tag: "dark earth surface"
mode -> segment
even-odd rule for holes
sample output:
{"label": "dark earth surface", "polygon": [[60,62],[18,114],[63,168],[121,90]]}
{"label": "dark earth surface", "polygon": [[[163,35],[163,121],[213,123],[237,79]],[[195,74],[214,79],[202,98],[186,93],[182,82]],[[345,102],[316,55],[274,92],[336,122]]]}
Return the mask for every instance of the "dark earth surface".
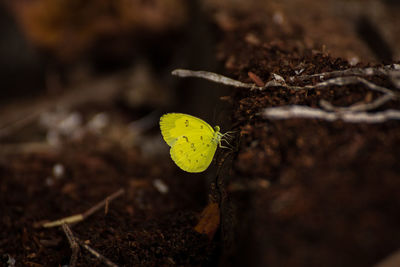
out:
{"label": "dark earth surface", "polygon": [[[111,118],[108,128],[100,134],[86,131],[77,138],[66,138],[58,148],[27,148],[23,145],[45,139],[46,132],[35,120],[17,132],[2,137],[0,165],[0,262],[6,266],[10,258],[15,259],[17,266],[60,266],[69,264],[72,251],[61,227],[44,228],[39,225],[41,221],[49,221],[84,212],[122,187],[124,194],[81,222],[71,225],[73,234],[116,264],[125,266],[373,266],[400,248],[400,163],[400,121],[393,120],[377,124],[334,122],[312,119],[266,120],[259,114],[264,108],[294,104],[318,107],[321,99],[338,106],[349,106],[355,103],[372,101],[381,95],[358,83],[321,89],[292,90],[282,86],[267,88],[263,91],[238,88],[220,91],[217,106],[228,106],[224,111],[227,115],[217,117],[224,130],[236,130],[235,150],[218,150],[213,166],[203,174],[188,174],[177,168],[170,159],[158,129],[158,118],[149,120],[151,125],[141,134],[132,136],[123,128],[149,110],[149,106],[129,108],[120,94],[100,104],[91,102],[75,105],[74,110],[80,112],[85,123],[96,113],[107,111]],[[244,82],[266,83],[277,73],[291,85],[305,86],[305,81],[288,79],[300,72],[305,75],[359,67],[379,67],[396,61],[384,62],[365,40],[346,26],[355,21],[346,17],[346,9],[338,16],[334,7],[344,5],[329,1],[323,6],[312,1],[274,2],[263,4],[251,1],[234,7],[228,0],[217,4],[205,4],[206,20],[212,32],[208,37],[216,39],[210,61],[215,62],[220,73]],[[103,266],[101,262],[82,248],[76,266]],[[383,75],[364,75],[365,79],[394,91],[398,90],[389,78]],[[209,97],[219,93],[204,91],[205,96],[194,107],[214,108]],[[160,108],[164,111],[187,109],[195,99]],[[371,112],[400,108],[399,99],[387,102]],[[54,172],[54,167],[60,163],[66,170],[58,179]],[[388,44],[393,55],[398,51],[389,38]],[[159,42],[170,41],[169,36],[157,36]],[[168,187],[167,192],[157,185],[159,180]],[[316,77],[311,80],[312,84],[322,81]],[[362,6],[359,1],[353,1],[354,6]],[[131,138],[136,142],[123,142]],[[211,86],[208,82],[200,86]]]}

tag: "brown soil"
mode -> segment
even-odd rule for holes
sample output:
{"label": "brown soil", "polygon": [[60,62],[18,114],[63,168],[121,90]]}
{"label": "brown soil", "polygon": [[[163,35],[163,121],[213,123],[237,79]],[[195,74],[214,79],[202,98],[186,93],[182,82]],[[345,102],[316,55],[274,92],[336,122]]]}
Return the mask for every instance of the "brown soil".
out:
{"label": "brown soil", "polygon": [[[120,91],[101,99],[96,98],[96,90],[86,90],[94,95],[92,101],[80,101],[67,105],[70,111],[78,111],[83,117],[83,133],[74,132],[79,137],[63,136],[61,143],[56,149],[45,142],[50,129],[41,127],[37,118],[2,136],[0,146],[0,263],[6,266],[12,258],[18,266],[61,266],[70,264],[71,248],[61,227],[43,228],[40,223],[84,212],[111,194],[122,188],[126,192],[83,221],[70,226],[74,234],[111,261],[121,266],[368,266],[376,264],[400,248],[400,193],[400,166],[397,162],[400,157],[400,122],[394,120],[377,124],[334,122],[301,119],[267,120],[259,116],[263,108],[296,104],[318,107],[321,99],[338,106],[347,106],[360,102],[370,102],[381,95],[360,84],[297,91],[278,86],[261,91],[241,88],[232,89],[217,105],[229,104],[228,119],[220,114],[217,118],[237,132],[234,151],[219,150],[212,168],[201,174],[189,174],[178,169],[170,159],[158,129],[158,112],[154,118],[147,112],[154,109],[195,112],[211,119],[218,88],[200,90],[195,80],[173,85],[167,77],[162,85],[172,88],[169,93],[173,96],[182,95],[182,87],[193,86],[195,91],[190,97],[167,104],[161,100],[144,102],[132,107]],[[202,36],[217,40],[208,62],[219,61],[219,72],[244,82],[266,83],[277,73],[286,80],[300,71],[302,75],[341,70],[352,67],[379,66],[385,60],[357,30],[348,25],[361,22],[350,16],[355,10],[365,16],[372,10],[356,0],[351,7],[342,2],[328,1],[323,6],[310,0],[299,0],[291,4],[272,1],[266,4],[250,1],[243,6],[235,6],[229,1],[205,3],[206,20],[216,34]],[[106,111],[110,117],[107,127],[99,133],[87,130],[88,123],[94,115]],[[78,266],[104,266],[101,262],[82,248],[78,260]],[[392,81],[383,75],[363,77],[374,83],[395,90]],[[57,101],[50,95],[37,100],[26,98],[24,103],[40,104],[56,114],[49,103]],[[3,114],[16,114],[28,105],[15,103],[3,107]],[[382,47],[390,47],[391,63],[395,62],[399,50],[392,37]],[[400,102],[394,99],[373,111],[400,108]],[[149,81],[161,80],[167,70],[154,70]],[[132,129],[127,127],[131,121],[141,122],[143,129],[132,134]],[[158,43],[171,43],[171,35],[154,37]],[[58,178],[54,170],[56,164],[61,164],[66,171]],[[111,88],[121,88],[120,79],[114,77]],[[387,21],[397,22],[398,18],[388,11]],[[304,86],[304,81],[292,81],[290,85]],[[82,97],[74,91],[68,101]],[[158,186],[160,181],[168,187],[167,192]],[[377,24],[377,32],[386,24]],[[383,39],[391,33],[382,32]],[[338,8],[344,12],[337,16]],[[321,80],[313,78],[314,84]],[[179,46],[174,53],[179,54]]]}
{"label": "brown soil", "polygon": [[[126,194],[110,203],[109,211],[105,216],[104,209],[83,222],[73,227],[73,231],[83,240],[89,240],[92,247],[100,251],[107,257],[117,263],[129,266],[136,265],[155,265],[168,263],[182,265],[196,265],[209,259],[213,248],[208,239],[193,230],[197,222],[195,212],[200,211],[205,202],[205,187],[200,176],[188,179],[169,164],[154,162],[149,168],[149,163],[141,159],[141,155],[134,151],[127,152],[117,148],[107,147],[103,150],[98,148],[102,146],[99,140],[89,139],[82,143],[74,144],[58,153],[37,153],[8,157],[2,165],[1,170],[2,181],[1,186],[1,244],[2,254],[9,253],[15,257],[18,264],[25,265],[39,263],[48,266],[68,264],[70,253],[69,246],[60,229],[52,229],[34,228],[34,224],[43,220],[53,220],[74,214],[81,213],[120,188],[125,188]],[[67,173],[60,179],[53,178],[50,186],[47,179],[52,176],[53,165],[62,163]],[[168,194],[162,194],[153,187],[153,180],[161,178],[169,189]],[[93,265],[95,261],[85,254],[79,266]],[[202,255],[193,259],[192,255]]]}
{"label": "brown soil", "polygon": [[[261,92],[236,89],[231,99],[233,106],[233,126],[240,131],[240,143],[234,164],[234,175],[227,187],[231,191],[229,203],[236,208],[235,222],[225,222],[231,224],[237,240],[222,259],[225,266],[371,266],[400,247],[398,226],[400,222],[398,210],[400,198],[397,192],[400,185],[400,166],[397,161],[400,155],[400,124],[397,120],[375,125],[300,119],[264,121],[259,114],[263,108],[293,104],[317,107],[320,100],[326,100],[337,106],[347,106],[376,98],[380,94],[372,92],[364,86],[358,84],[347,86],[332,86],[326,89],[296,91],[283,88],[271,88]],[[265,31],[259,32],[253,25],[239,25],[237,31],[229,32],[219,48],[220,55],[225,61],[230,73],[243,81],[252,82],[250,72],[255,74],[264,82],[272,79],[272,73],[279,74],[287,81],[301,69],[303,75],[346,69],[351,67],[346,60],[334,57],[329,53],[307,48],[298,38],[305,39],[308,33],[298,36],[289,35],[278,37],[281,30],[269,27],[274,22],[264,20]],[[232,41],[245,36],[250,32],[255,33],[258,39],[267,41],[240,43]],[[391,88],[392,84],[387,78],[375,76],[364,77],[372,82]],[[399,108],[399,101],[392,101],[377,109]],[[335,54],[345,55],[346,51],[334,50]],[[290,85],[305,85],[299,82]],[[321,33],[320,38],[324,39],[325,35]],[[254,15],[250,20],[257,20]]]}

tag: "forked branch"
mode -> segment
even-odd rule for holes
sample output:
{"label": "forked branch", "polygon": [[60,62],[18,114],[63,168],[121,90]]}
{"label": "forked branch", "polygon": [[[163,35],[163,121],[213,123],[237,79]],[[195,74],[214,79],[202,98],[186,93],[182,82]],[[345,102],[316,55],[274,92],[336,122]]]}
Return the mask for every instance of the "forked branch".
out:
{"label": "forked branch", "polygon": [[393,119],[400,119],[400,111],[396,110],[388,110],[376,113],[368,113],[366,112],[380,107],[386,103],[400,98],[400,93],[379,85],[373,83],[360,76],[384,75],[391,79],[394,86],[400,88],[400,77],[400,64],[393,64],[382,67],[374,68],[355,68],[309,75],[295,76],[289,77],[290,81],[300,80],[304,82],[311,80],[311,78],[317,77],[321,80],[328,78],[327,80],[311,85],[298,86],[288,85],[281,76],[274,74],[274,78],[263,86],[258,86],[252,83],[244,83],[215,73],[203,71],[195,71],[180,69],[175,70],[171,73],[180,77],[194,77],[206,79],[217,83],[240,88],[246,88],[252,90],[263,90],[274,87],[281,87],[296,91],[301,90],[323,89],[332,86],[341,86],[353,84],[361,84],[370,90],[383,94],[369,103],[356,103],[348,107],[337,107],[324,100],[320,100],[320,105],[323,109],[295,105],[291,106],[266,108],[262,113],[263,118],[274,119],[307,118],[321,119],[331,121],[340,119],[347,122],[353,122],[378,123]]}

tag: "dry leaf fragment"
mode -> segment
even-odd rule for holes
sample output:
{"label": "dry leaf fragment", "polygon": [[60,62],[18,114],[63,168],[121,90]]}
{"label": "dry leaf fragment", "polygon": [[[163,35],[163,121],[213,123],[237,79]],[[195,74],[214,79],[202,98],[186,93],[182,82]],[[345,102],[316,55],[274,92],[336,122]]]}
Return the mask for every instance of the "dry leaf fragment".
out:
{"label": "dry leaf fragment", "polygon": [[211,240],[213,239],[214,235],[218,228],[220,223],[220,212],[219,207],[217,203],[209,203],[203,210],[200,216],[199,223],[195,226],[194,230],[202,234],[206,234],[209,238]]}

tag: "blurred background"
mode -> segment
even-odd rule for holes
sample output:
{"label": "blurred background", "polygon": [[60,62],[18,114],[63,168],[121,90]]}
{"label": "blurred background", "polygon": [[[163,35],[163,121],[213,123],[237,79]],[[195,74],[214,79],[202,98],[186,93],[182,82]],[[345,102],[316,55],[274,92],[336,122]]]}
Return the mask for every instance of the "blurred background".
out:
{"label": "blurred background", "polygon": [[[99,213],[96,217],[74,227],[74,231],[115,262],[129,266],[201,266],[210,263],[221,266],[283,266],[322,266],[365,266],[377,262],[397,249],[398,242],[393,233],[398,233],[397,151],[387,152],[400,143],[395,124],[373,128],[365,125],[323,124],[316,122],[310,126],[299,121],[285,128],[286,122],[267,123],[258,116],[260,108],[290,103],[311,104],[327,96],[345,106],[376,97],[358,84],[310,96],[283,90],[255,92],[229,88],[198,79],[173,77],[171,71],[178,68],[216,72],[249,83],[270,81],[276,73],[285,78],[301,74],[312,74],[348,68],[390,64],[400,61],[400,4],[394,0],[271,0],[267,1],[239,0],[2,0],[0,7],[0,230],[0,264],[14,257],[18,263],[44,262],[51,266],[68,264],[71,251],[63,233],[58,229],[35,228],[34,223],[80,213],[119,189],[125,189],[124,197],[115,202],[109,214]],[[217,174],[214,162],[207,172],[197,175],[182,172],[170,159],[168,148],[160,135],[158,123],[161,115],[168,112],[184,112],[201,118],[213,125],[221,125],[222,133],[233,128],[240,134],[239,151],[217,153],[216,161],[225,167]],[[203,209],[215,200],[221,200],[208,226],[212,229],[205,235],[195,229]],[[387,77],[374,77],[373,81],[382,86],[393,87]],[[347,149],[350,160],[331,152],[342,147]],[[359,236],[355,235],[355,215],[364,227]],[[93,259],[82,257],[82,266],[92,266]],[[365,166],[374,170],[363,173],[356,168]],[[217,190],[213,182],[226,177]],[[314,162],[323,163],[318,170]]]}
{"label": "blurred background", "polygon": [[[224,90],[202,81],[182,80],[171,75],[171,71],[176,68],[205,69],[211,71],[216,70],[216,41],[218,33],[210,16],[205,14],[205,4],[198,1],[170,0],[162,1],[123,0],[113,1],[105,0],[97,1],[63,0],[59,1],[41,0],[23,1],[4,1],[0,6],[0,32],[2,37],[0,41],[0,135],[1,140],[8,142],[40,135],[40,129],[32,129],[32,122],[40,118],[42,128],[57,128],[61,122],[68,118],[72,118],[70,124],[87,124],[95,115],[100,113],[109,119],[114,115],[122,122],[121,126],[131,124],[130,130],[136,133],[151,130],[158,124],[158,119],[163,113],[171,111],[190,113],[214,123],[220,119],[217,115],[225,108],[217,104],[218,97],[224,94]],[[53,144],[58,142],[56,134],[47,134]],[[55,118],[50,123],[48,116]],[[29,133],[24,133],[23,129],[29,129]],[[133,138],[129,136],[125,140]]]}

